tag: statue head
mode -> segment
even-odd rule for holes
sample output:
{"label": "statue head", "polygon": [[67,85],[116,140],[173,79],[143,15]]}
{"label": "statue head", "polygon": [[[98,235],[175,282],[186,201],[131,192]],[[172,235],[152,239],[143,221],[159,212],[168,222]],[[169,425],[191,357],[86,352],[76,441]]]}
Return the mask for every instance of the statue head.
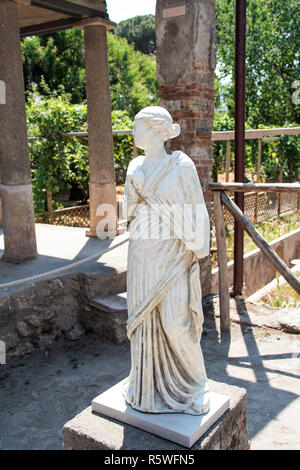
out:
{"label": "statue head", "polygon": [[136,146],[140,148],[144,149],[155,140],[160,140],[163,142],[176,137],[180,134],[181,130],[180,125],[174,122],[170,114],[165,108],[158,106],[149,106],[144,108],[135,116],[134,123],[134,137]]}

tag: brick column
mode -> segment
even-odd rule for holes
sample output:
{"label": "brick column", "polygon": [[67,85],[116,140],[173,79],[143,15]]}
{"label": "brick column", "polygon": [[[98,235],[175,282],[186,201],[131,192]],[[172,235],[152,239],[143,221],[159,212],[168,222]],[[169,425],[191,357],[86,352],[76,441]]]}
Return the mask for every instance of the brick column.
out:
{"label": "brick column", "polygon": [[101,218],[96,215],[97,208],[101,204],[110,204],[117,209],[114,167],[114,159],[111,112],[109,77],[107,50],[107,40],[106,25],[89,25],[84,28],[85,44],[86,84],[88,111],[88,131],[89,153],[90,177],[89,187],[90,191],[90,230],[87,235],[96,237],[96,227]]}
{"label": "brick column", "polygon": [[[174,120],[180,124],[182,129],[181,135],[169,143],[169,150],[182,150],[193,160],[196,166],[209,212],[211,214],[212,195],[207,189],[208,184],[211,180],[212,170],[212,145],[211,134],[213,127],[214,103],[214,74],[216,55],[215,13],[215,0],[157,0],[156,15],[156,37],[158,76],[160,104],[169,110]],[[203,295],[207,295],[210,291],[210,277],[211,267],[210,256],[201,262],[201,276]]]}
{"label": "brick column", "polygon": [[19,263],[37,256],[32,190],[29,159],[23,72],[20,42],[19,22],[16,2],[8,0],[0,0],[0,80],[2,85],[2,93],[0,105],[0,158],[1,174],[0,189],[2,201],[2,212],[5,249],[3,261]]}

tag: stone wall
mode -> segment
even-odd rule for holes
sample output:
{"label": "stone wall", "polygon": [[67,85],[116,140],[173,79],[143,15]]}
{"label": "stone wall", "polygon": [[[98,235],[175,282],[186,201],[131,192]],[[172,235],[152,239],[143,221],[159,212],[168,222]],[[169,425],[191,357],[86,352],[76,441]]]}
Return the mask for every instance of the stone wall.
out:
{"label": "stone wall", "polygon": [[[43,280],[23,286],[17,289],[11,289],[9,293],[1,292],[0,297],[0,340],[4,341],[6,349],[6,359],[23,356],[31,353],[38,349],[43,349],[51,344],[62,335],[71,340],[79,339],[85,331],[93,330],[88,317],[90,313],[88,306],[89,299],[97,295],[110,293],[126,287],[126,272],[116,275],[87,275],[80,273],[70,273],[54,279]],[[98,327],[97,333],[101,335]]]}
{"label": "stone wall", "polygon": [[7,295],[1,295],[0,300],[0,339],[5,342],[6,347],[7,359],[24,355],[32,352],[37,349],[43,348],[50,344],[62,334],[68,334],[77,323],[78,314],[82,304],[82,296],[80,292],[80,282],[79,275],[74,275],[40,282],[21,288]]}
{"label": "stone wall", "polygon": [[[181,135],[169,144],[169,150],[175,150],[180,149],[192,158],[196,166],[209,212],[211,216],[212,195],[208,190],[208,183],[211,182],[213,149],[211,135],[213,127],[214,105],[214,72],[216,61],[215,4],[215,0],[158,0],[156,10],[156,37],[158,76],[160,104],[168,109],[174,120],[180,124],[182,129]],[[201,265],[201,278],[203,295],[209,294],[211,265],[209,256]]]}
{"label": "stone wall", "polygon": [[[243,267],[244,277],[244,295],[249,296],[273,280],[276,276],[277,270],[258,247],[257,249],[245,254]],[[289,267],[292,259],[300,259],[300,229],[297,229],[276,239],[269,243],[271,247],[280,257]],[[218,268],[212,269],[211,286],[211,293],[215,293],[218,294]],[[229,286],[233,285],[233,274],[234,262],[233,260],[227,263],[229,279]]]}

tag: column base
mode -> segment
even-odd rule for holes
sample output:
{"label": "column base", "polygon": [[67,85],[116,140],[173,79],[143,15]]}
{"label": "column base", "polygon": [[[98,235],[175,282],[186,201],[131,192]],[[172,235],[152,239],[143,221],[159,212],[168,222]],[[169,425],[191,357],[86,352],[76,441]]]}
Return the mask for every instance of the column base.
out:
{"label": "column base", "polygon": [[34,258],[38,255],[37,250],[34,217],[32,189],[32,184],[18,185],[9,185],[1,184],[1,193],[3,213],[4,253],[2,260],[8,262],[19,264]]}
{"label": "column base", "polygon": [[1,257],[1,261],[9,263],[17,264],[21,264],[27,261],[29,261],[38,257],[38,256],[37,252],[35,255],[24,257],[13,257],[5,254]]}
{"label": "column base", "polygon": [[[118,216],[117,211],[116,190],[115,181],[111,182],[103,183],[98,183],[90,182],[89,186],[90,198],[90,229],[86,231],[86,236],[91,237],[97,237],[97,226],[100,221],[105,217],[110,223],[110,230],[114,230],[116,228]],[[103,211],[100,210],[102,205]],[[100,213],[102,215],[96,215]],[[117,234],[114,232],[114,236]]]}

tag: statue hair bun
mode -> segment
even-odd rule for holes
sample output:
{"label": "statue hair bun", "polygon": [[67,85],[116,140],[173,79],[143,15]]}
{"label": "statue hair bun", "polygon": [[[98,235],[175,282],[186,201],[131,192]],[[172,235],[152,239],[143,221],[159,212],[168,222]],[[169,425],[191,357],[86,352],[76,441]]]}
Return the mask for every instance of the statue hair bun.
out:
{"label": "statue hair bun", "polygon": [[181,131],[181,128],[179,124],[178,123],[174,123],[173,125],[172,123],[171,130],[171,134],[170,138],[174,138],[180,135]]}

